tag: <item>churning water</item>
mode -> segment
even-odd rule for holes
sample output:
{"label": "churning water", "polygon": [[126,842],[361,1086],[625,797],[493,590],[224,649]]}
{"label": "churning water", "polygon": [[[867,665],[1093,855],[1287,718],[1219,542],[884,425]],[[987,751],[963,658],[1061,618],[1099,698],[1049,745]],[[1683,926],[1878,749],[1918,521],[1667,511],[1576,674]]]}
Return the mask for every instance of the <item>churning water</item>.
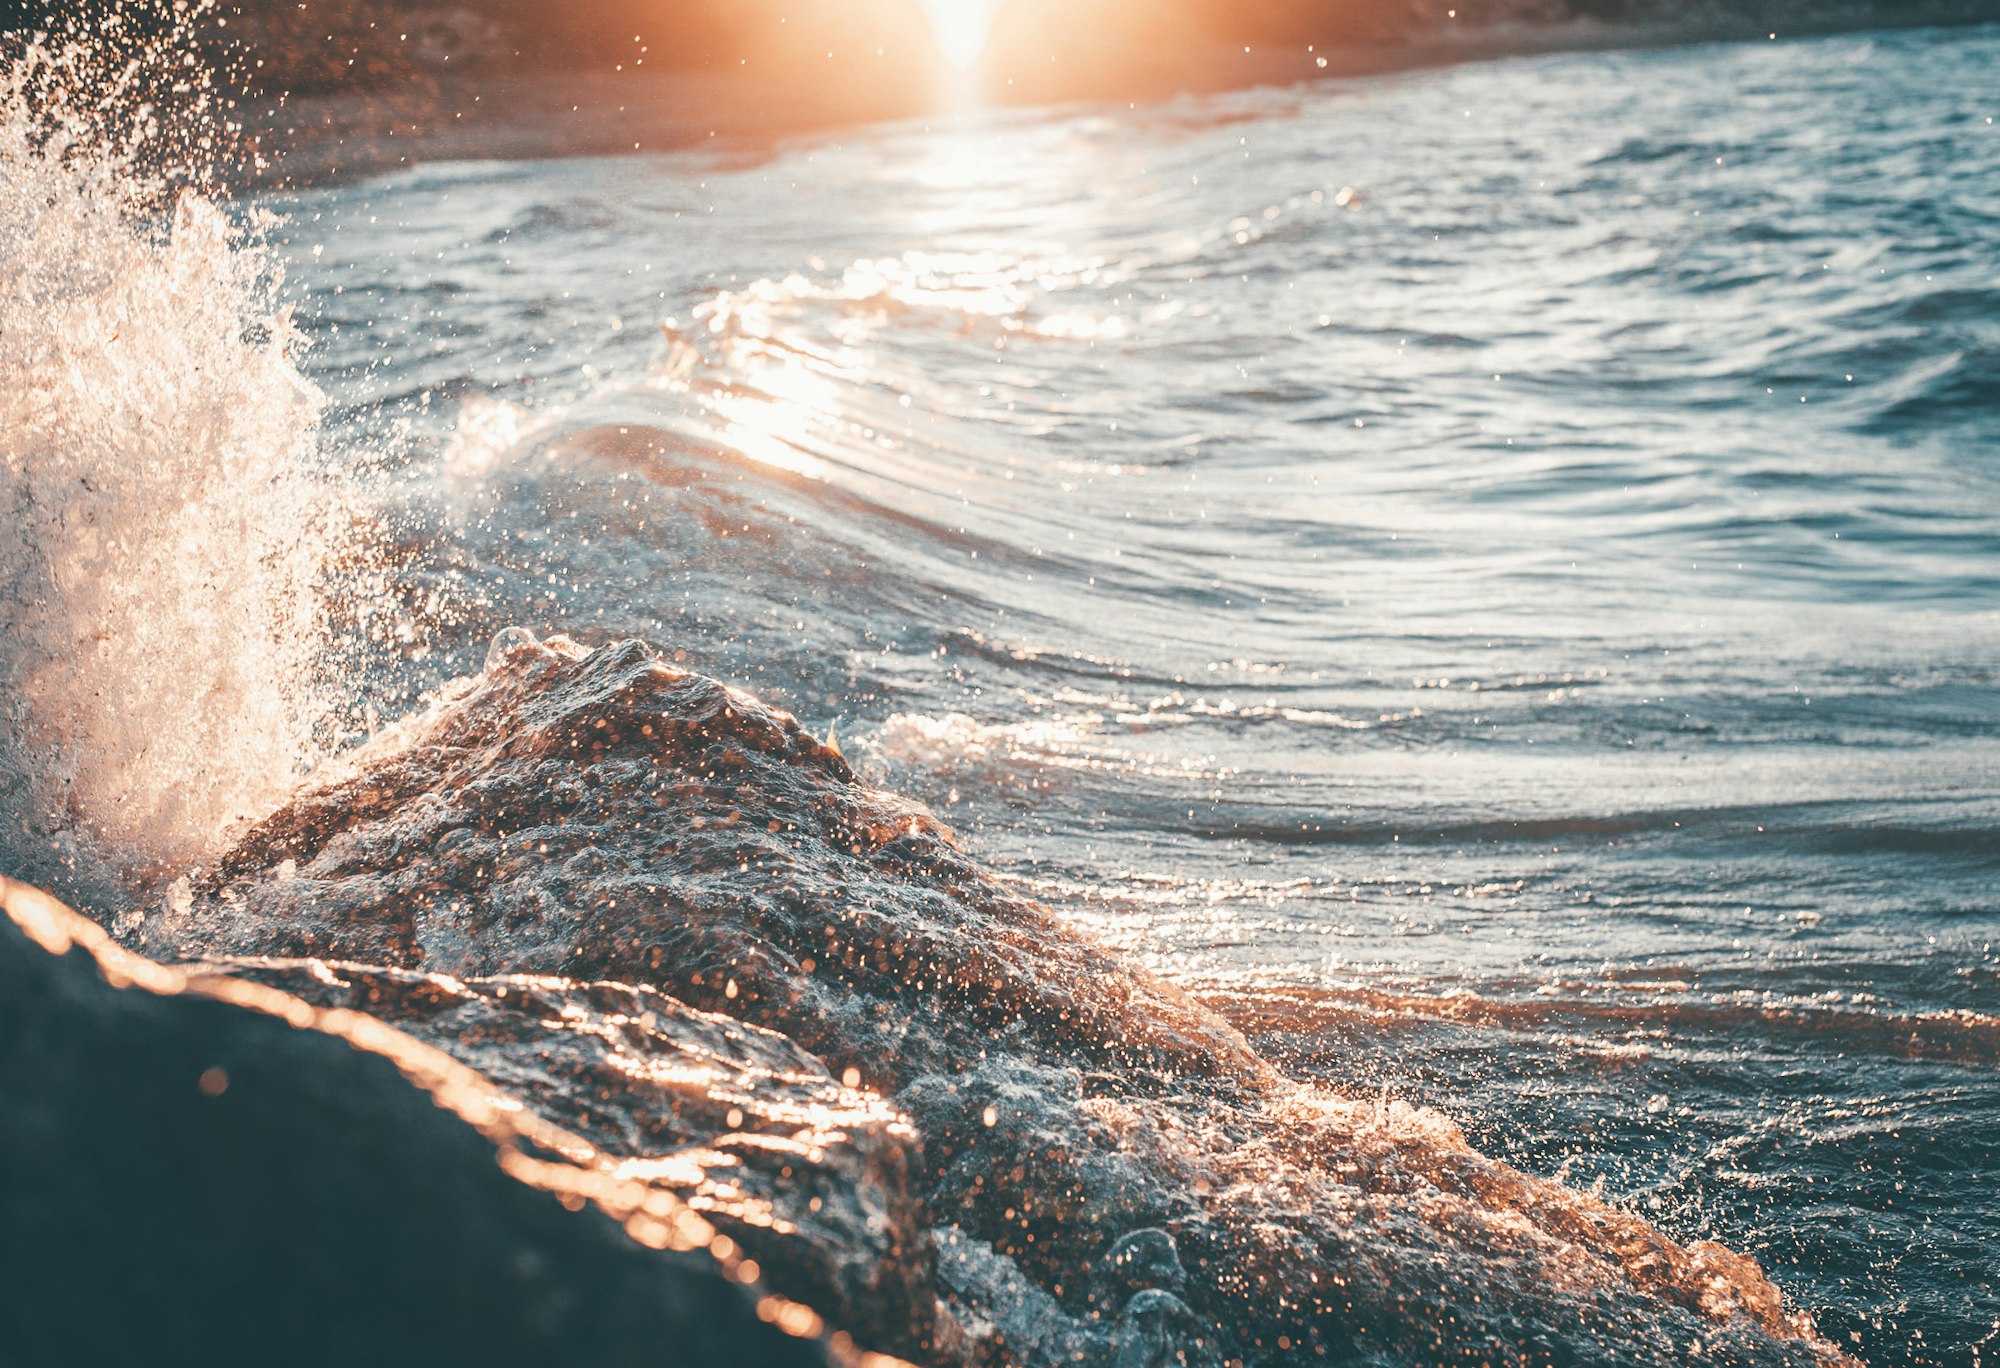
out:
{"label": "churning water", "polygon": [[[284,646],[343,631],[374,643],[336,702],[356,735],[405,712],[514,624],[596,643],[633,635],[790,710],[881,783],[922,799],[999,875],[1209,1003],[1293,1075],[1439,1107],[1487,1152],[1754,1257],[1829,1339],[1873,1362],[1964,1364],[2000,1356],[2000,955],[2000,95],[2000,32],[1982,28],[1519,60],[1386,78],[1127,106],[972,115],[717,155],[443,165],[266,202],[302,338],[220,357],[232,390],[105,400],[117,384],[30,345],[12,283],[4,334],[10,497],[41,510],[93,475],[199,482],[189,451],[256,452],[227,485],[278,503],[152,522],[152,485],[91,489],[94,526],[0,532],[10,593],[38,606],[7,648],[20,785],[59,774],[81,827],[127,844],[126,865],[203,856],[182,828],[251,806],[327,741],[326,671]],[[254,777],[168,821],[111,819],[158,785],[157,760],[130,760],[138,733],[259,757]],[[117,267],[134,302],[185,291],[227,313],[254,292],[183,258],[235,250],[198,217]],[[30,668],[109,615],[101,670],[173,684],[133,718]],[[365,511],[376,589],[302,608],[333,553],[323,478]],[[143,595],[101,606],[46,565],[88,565],[95,595],[133,546]],[[7,278],[53,229],[111,235],[109,226],[26,219],[11,188]],[[148,348],[241,328],[166,308],[140,322]],[[185,436],[153,425],[167,408],[208,425]],[[112,287],[62,274],[56,297]]]}

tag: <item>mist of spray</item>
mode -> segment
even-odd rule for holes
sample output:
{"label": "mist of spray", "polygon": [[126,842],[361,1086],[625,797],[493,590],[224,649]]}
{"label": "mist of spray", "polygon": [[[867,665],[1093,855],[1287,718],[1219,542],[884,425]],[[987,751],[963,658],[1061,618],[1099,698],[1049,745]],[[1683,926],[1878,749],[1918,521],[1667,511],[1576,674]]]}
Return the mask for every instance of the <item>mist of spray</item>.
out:
{"label": "mist of spray", "polygon": [[[298,344],[259,218],[232,213],[201,190],[227,123],[189,53],[200,7],[164,25],[118,11],[91,36],[44,36],[11,52],[0,75],[0,869],[90,900],[203,858],[235,827],[270,807],[309,769],[331,704],[320,683],[328,643],[321,597],[347,521],[318,449],[319,395],[294,364]],[[173,75],[171,119],[156,101],[162,71]]]}

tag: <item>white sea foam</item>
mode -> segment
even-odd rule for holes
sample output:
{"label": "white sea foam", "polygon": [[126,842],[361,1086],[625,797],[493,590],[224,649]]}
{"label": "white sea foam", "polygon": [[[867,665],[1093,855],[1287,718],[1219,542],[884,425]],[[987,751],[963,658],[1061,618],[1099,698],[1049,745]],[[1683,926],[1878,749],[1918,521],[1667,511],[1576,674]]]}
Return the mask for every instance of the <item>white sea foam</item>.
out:
{"label": "white sea foam", "polygon": [[326,638],[319,592],[343,518],[318,462],[318,393],[293,364],[298,339],[278,298],[278,271],[257,240],[265,225],[240,221],[161,174],[158,135],[128,89],[104,81],[104,53],[77,47],[31,48],[0,73],[0,641],[0,867],[83,893],[200,859],[230,828],[279,800],[311,764],[315,731],[329,710],[314,678]]}

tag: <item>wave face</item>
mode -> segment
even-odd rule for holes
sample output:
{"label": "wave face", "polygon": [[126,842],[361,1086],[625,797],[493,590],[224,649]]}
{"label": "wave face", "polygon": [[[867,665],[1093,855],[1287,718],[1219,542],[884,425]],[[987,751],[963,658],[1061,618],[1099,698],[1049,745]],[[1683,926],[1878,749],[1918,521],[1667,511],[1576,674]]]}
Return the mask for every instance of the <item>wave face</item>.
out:
{"label": "wave face", "polygon": [[[97,42],[31,48],[0,73],[0,606],[0,802],[8,816],[0,865],[100,903],[128,878],[192,863],[284,797],[308,769],[330,701],[318,686],[328,641],[320,591],[339,537],[339,501],[320,471],[316,434],[321,395],[294,365],[300,340],[281,299],[281,265],[256,239],[263,222],[185,188],[176,140],[141,113],[146,64],[171,70],[182,31],[157,32],[119,47],[122,10]],[[186,95],[197,130],[204,101]]]}
{"label": "wave face", "polygon": [[[114,270],[162,385],[226,384],[225,402],[111,409],[24,343],[6,365],[67,400],[24,415],[107,413],[102,442],[39,441],[6,477],[38,498],[113,479],[100,521],[146,553],[153,608],[110,611],[85,531],[50,514],[6,548],[10,803],[83,855],[148,871],[120,926],[162,956],[207,954],[437,1033],[528,1100],[643,1166],[716,1151],[665,1183],[733,1214],[734,1239],[789,1225],[840,1255],[762,1257],[816,1307],[902,1307],[870,1333],[906,1353],[1197,1354],[1423,1363],[1478,1342],[1591,1362],[1857,1353],[1870,1362],[1957,1365],[1989,1355],[2000,1302],[1989,1179],[2000,1169],[2000,972],[1992,891],[2000,866],[2000,397],[1993,330],[1993,28],[1519,60],[1363,82],[908,124],[745,153],[432,167],[249,206],[284,215],[265,258],[211,224],[189,306]],[[343,508],[364,474],[374,590],[330,589],[311,567],[342,563],[286,485],[233,473],[334,460],[307,506]],[[403,728],[331,767],[219,866],[217,824],[274,807],[322,717],[404,718]],[[820,1209],[788,1207],[763,1141],[817,1106],[854,1144],[822,1149]],[[650,1060],[670,1111],[677,1058],[708,1050],[687,1131],[588,1101]],[[676,734],[672,786],[645,770],[665,738],[595,742],[635,696],[704,713],[711,737]],[[129,820],[156,737],[206,784],[199,819]],[[183,241],[106,211],[48,259],[171,260]],[[200,536],[200,575],[159,553],[151,470],[231,524]],[[195,319],[270,317],[238,269],[282,265],[307,351]],[[348,670],[300,622],[361,623],[382,649]],[[496,1005],[520,974],[545,979],[541,1036]],[[703,1013],[786,1036],[716,1042]],[[621,651],[544,650],[514,627]],[[68,680],[82,641],[112,668]]]}

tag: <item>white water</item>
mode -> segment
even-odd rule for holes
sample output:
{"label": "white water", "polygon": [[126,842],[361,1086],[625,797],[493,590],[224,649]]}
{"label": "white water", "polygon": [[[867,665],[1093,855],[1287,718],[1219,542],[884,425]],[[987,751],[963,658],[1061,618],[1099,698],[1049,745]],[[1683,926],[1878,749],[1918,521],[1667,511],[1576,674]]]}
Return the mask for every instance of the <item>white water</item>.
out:
{"label": "white water", "polygon": [[97,83],[97,54],[75,49],[33,52],[0,78],[0,663],[1,869],[87,896],[108,881],[196,862],[241,823],[274,805],[309,767],[328,704],[317,683],[327,635],[318,590],[332,563],[343,515],[317,457],[318,391],[293,364],[299,345],[259,228],[141,168],[150,133],[109,136],[122,90]]}

